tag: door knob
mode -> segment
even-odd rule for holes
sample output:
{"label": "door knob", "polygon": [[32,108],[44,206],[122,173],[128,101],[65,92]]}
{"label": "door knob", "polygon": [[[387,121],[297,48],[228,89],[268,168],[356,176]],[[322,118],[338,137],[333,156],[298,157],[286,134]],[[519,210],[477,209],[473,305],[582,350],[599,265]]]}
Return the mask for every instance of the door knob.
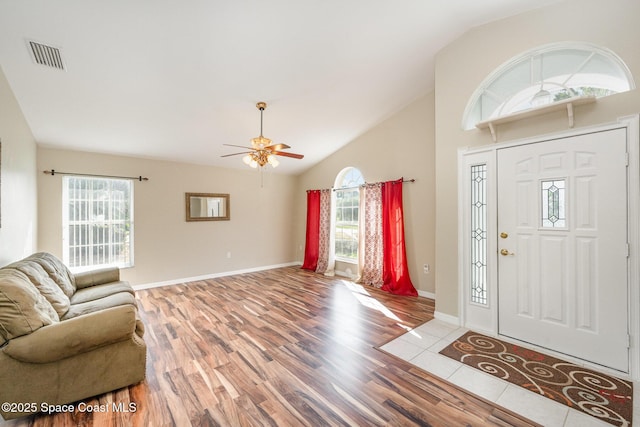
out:
{"label": "door knob", "polygon": [[500,235],[501,238],[506,239],[508,236],[509,235],[505,232],[501,232]]}
{"label": "door knob", "polygon": [[508,256],[511,255],[511,256],[515,255],[514,253],[510,253],[507,249],[501,249],[500,252],[500,254],[504,256]]}

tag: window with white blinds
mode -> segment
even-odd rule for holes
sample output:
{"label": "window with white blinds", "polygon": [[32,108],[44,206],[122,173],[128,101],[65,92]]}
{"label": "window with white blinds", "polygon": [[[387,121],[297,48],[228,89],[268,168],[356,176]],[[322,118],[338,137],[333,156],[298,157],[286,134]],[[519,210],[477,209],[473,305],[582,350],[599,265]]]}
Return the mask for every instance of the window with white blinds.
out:
{"label": "window with white blinds", "polygon": [[71,268],[114,265],[120,267],[129,267],[133,265],[133,186],[131,180],[90,177],[67,176],[63,178],[63,260]]}

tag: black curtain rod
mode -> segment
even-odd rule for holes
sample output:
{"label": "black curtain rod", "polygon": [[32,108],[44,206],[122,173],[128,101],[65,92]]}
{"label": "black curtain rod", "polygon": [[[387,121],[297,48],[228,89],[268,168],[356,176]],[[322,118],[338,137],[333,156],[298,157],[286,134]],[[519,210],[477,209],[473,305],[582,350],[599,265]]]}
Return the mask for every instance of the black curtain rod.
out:
{"label": "black curtain rod", "polygon": [[64,172],[56,171],[54,169],[50,170],[46,170],[42,172],[54,176],[55,174],[66,175],[85,176],[92,177],[109,178],[126,179],[142,181],[148,181],[150,178],[140,176],[136,177],[117,176],[107,175],[86,174],[82,173],[78,173]]}
{"label": "black curtain rod", "polygon": [[[373,184],[371,183],[366,183],[358,186],[346,187],[336,188],[332,189],[333,191],[346,190],[359,188],[364,186],[368,184]],[[404,179],[403,177],[402,183],[407,183],[407,182],[411,183],[415,182],[415,179]]]}

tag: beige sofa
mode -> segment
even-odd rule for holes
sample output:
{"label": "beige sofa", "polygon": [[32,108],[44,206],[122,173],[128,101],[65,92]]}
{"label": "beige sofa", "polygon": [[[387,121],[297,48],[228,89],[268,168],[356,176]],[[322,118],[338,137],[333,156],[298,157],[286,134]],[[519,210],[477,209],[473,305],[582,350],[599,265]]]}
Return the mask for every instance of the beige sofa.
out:
{"label": "beige sofa", "polygon": [[139,382],[145,378],[146,358],[146,346],[142,338],[144,327],[138,316],[134,291],[128,283],[120,280],[118,268],[109,268],[73,275],[60,260],[48,253],[38,253],[0,269],[0,404],[0,413],[5,420],[48,409],[50,405],[60,405],[74,402]]}

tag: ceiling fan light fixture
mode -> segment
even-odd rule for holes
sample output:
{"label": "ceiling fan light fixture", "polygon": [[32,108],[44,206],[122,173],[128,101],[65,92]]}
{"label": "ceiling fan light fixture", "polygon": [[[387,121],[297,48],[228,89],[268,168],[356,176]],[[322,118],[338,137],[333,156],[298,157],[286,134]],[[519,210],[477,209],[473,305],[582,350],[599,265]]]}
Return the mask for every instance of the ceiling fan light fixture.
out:
{"label": "ceiling fan light fixture", "polygon": [[274,155],[270,154],[267,156],[267,160],[270,165],[275,168],[276,167],[279,165],[279,162]]}
{"label": "ceiling fan light fixture", "polygon": [[271,144],[272,140],[261,135],[258,137],[250,139],[254,148],[259,149],[263,148]]}
{"label": "ceiling fan light fixture", "polygon": [[552,100],[551,94],[550,92],[546,90],[541,88],[532,98],[531,100],[531,104],[535,107],[537,107],[545,105],[550,104]]}
{"label": "ceiling fan light fixture", "polygon": [[272,140],[263,136],[263,113],[266,107],[266,102],[259,102],[255,105],[260,111],[260,136],[251,139],[251,147],[228,144],[222,144],[227,146],[239,147],[249,151],[224,155],[221,157],[227,157],[245,154],[242,159],[244,163],[252,168],[263,167],[268,164],[275,168],[280,164],[276,157],[279,156],[284,156],[297,159],[301,159],[305,156],[296,153],[284,152],[281,150],[291,148],[285,144],[272,144]]}
{"label": "ceiling fan light fixture", "polygon": [[540,54],[540,90],[534,94],[530,102],[533,107],[538,107],[552,103],[552,97],[550,92],[544,88],[545,79],[544,78],[544,55]]}

